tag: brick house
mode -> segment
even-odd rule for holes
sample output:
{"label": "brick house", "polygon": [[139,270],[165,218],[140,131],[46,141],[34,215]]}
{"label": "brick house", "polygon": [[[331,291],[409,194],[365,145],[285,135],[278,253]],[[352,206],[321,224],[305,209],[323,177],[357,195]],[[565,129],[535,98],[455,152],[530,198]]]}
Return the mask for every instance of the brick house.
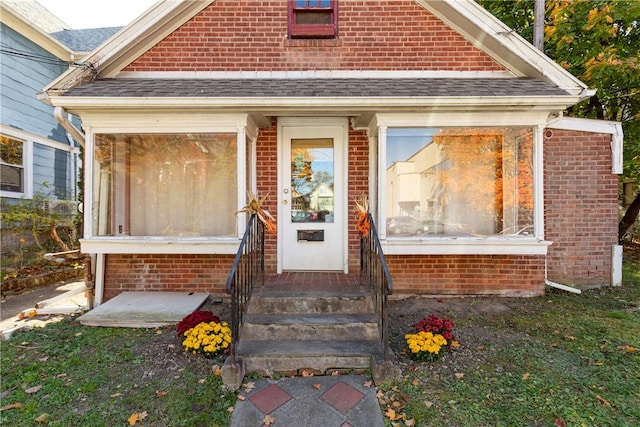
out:
{"label": "brick house", "polygon": [[587,87],[475,3],[462,0],[353,0],[273,1],[206,0],[160,2],[90,55],[84,68],[72,69],[44,88],[43,100],[81,118],[85,140],[85,215],[82,251],[95,257],[97,303],[130,290],[222,292],[247,217],[234,213],[246,204],[247,189],[267,197],[264,207],[277,218],[278,232],[266,238],[266,269],[269,274],[300,270],[359,272],[359,244],[353,200],[366,193],[397,293],[532,296],[544,293],[545,284],[583,287],[620,284],[621,249],[617,244],[617,206],[622,138],[620,123],[562,118],[562,111],[594,94]]}

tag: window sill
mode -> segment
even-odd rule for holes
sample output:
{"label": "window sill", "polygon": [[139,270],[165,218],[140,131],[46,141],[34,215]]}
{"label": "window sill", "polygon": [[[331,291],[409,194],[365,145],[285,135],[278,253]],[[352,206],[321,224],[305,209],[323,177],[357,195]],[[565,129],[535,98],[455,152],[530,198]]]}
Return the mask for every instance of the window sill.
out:
{"label": "window sill", "polygon": [[484,238],[462,237],[432,237],[428,238],[389,238],[380,242],[385,255],[546,255],[548,248],[553,242],[538,240],[534,238],[508,238],[490,237]]}
{"label": "window sill", "polygon": [[325,38],[309,38],[307,39],[284,39],[284,47],[291,48],[321,47],[337,47],[341,46],[341,40],[334,38],[329,39]]}
{"label": "window sill", "polygon": [[94,238],[80,240],[81,248],[81,252],[92,254],[220,254],[225,255],[236,254],[240,241],[238,238],[217,238],[213,237],[189,238],[149,237],[124,237],[120,238],[112,237],[92,237]]}

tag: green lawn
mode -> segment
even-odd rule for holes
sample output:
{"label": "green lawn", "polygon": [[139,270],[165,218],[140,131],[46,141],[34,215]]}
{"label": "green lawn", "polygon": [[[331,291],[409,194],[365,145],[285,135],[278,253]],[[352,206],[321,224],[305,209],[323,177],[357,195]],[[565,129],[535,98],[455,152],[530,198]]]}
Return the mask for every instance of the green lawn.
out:
{"label": "green lawn", "polygon": [[[490,339],[472,349],[470,358],[458,366],[455,357],[441,361],[448,369],[433,370],[429,364],[404,364],[404,378],[394,383],[382,385],[380,394],[384,411],[392,407],[396,414],[394,422],[386,418],[387,425],[444,426],[608,426],[640,426],[640,263],[626,263],[624,271],[624,286],[584,292],[580,295],[550,289],[544,297],[525,299],[513,310],[504,314],[478,317],[452,318],[458,327],[482,327],[488,336],[502,337],[494,343]],[[0,426],[54,425],[108,426],[128,425],[127,421],[134,413],[147,415],[137,426],[227,426],[236,396],[222,389],[220,377],[212,374],[212,366],[221,362],[183,353],[171,328],[157,329],[91,328],[67,320],[17,335],[1,343]]]}

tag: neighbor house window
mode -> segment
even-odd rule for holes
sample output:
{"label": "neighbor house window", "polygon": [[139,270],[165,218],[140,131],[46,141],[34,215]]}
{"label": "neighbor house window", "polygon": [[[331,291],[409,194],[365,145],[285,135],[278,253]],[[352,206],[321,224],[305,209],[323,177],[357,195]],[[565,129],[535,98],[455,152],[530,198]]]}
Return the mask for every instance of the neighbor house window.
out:
{"label": "neighbor house window", "polygon": [[95,163],[93,221],[95,235],[110,236],[163,236],[186,237],[215,236],[236,236],[236,213],[238,204],[237,133],[202,133],[198,134],[98,134],[95,138]]}
{"label": "neighbor house window", "polygon": [[25,178],[24,155],[24,141],[12,138],[4,135],[0,135],[0,170],[1,190],[14,193],[25,193]]}
{"label": "neighbor house window", "polygon": [[288,20],[289,38],[333,38],[337,37],[337,0],[288,0]]}
{"label": "neighbor house window", "polygon": [[386,236],[493,236],[497,235],[522,236],[533,235],[534,212],[533,199],[533,130],[529,128],[389,128],[387,132],[386,155],[386,207]]}

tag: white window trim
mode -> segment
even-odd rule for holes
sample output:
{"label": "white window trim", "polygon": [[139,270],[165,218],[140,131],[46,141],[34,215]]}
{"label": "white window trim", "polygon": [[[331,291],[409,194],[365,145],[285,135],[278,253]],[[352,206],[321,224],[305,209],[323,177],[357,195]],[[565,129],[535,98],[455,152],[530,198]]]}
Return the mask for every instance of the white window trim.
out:
{"label": "white window trim", "polygon": [[623,131],[621,122],[569,117],[563,117],[549,124],[547,127],[551,129],[566,130],[571,130],[585,132],[609,134],[612,136],[611,141],[611,168],[612,174],[623,174]]}
{"label": "white window trim", "polygon": [[18,192],[0,191],[0,196],[10,198],[24,198],[29,199],[33,198],[34,186],[33,182],[34,168],[33,158],[34,148],[34,144],[38,144],[44,146],[67,152],[75,155],[79,155],[79,148],[67,144],[52,140],[2,124],[0,124],[0,133],[9,137],[23,141],[23,162],[24,184],[24,192]]}
{"label": "white window trim", "polygon": [[[246,227],[245,216],[239,214],[237,218],[236,237],[215,237],[182,238],[171,236],[95,236],[92,229],[99,213],[94,214],[94,205],[96,186],[94,179],[95,135],[105,133],[233,133],[237,134],[238,200],[236,210],[240,210],[246,203],[247,185],[254,185],[246,182],[245,167],[255,168],[255,161],[251,166],[247,165],[247,136],[254,139],[257,134],[257,126],[248,114],[180,113],[173,112],[135,113],[126,114],[115,112],[93,112],[82,116],[86,137],[85,156],[92,161],[85,162],[85,203],[87,207],[84,211],[84,239],[80,240],[82,251],[86,253],[145,253],[162,254],[166,253],[197,254],[235,254]],[[255,169],[251,175],[255,177]]]}
{"label": "white window trim", "polygon": [[[378,156],[377,169],[370,172],[376,175],[378,183],[387,181],[385,164],[386,156],[387,128],[392,127],[481,127],[491,126],[502,127],[513,126],[532,127],[534,136],[534,225],[535,235],[528,237],[521,236],[453,237],[441,236],[427,237],[423,236],[409,237],[387,237],[385,228],[380,226],[378,232],[384,252],[390,255],[434,255],[438,254],[481,255],[546,255],[551,242],[544,240],[543,145],[543,129],[546,124],[547,112],[525,113],[520,112],[508,113],[504,112],[486,113],[470,112],[462,117],[445,113],[419,114],[376,114],[370,123],[369,130],[371,135],[378,135]],[[386,213],[383,208],[386,204],[386,195],[383,185],[378,185],[377,194],[377,224],[386,224]]]}

